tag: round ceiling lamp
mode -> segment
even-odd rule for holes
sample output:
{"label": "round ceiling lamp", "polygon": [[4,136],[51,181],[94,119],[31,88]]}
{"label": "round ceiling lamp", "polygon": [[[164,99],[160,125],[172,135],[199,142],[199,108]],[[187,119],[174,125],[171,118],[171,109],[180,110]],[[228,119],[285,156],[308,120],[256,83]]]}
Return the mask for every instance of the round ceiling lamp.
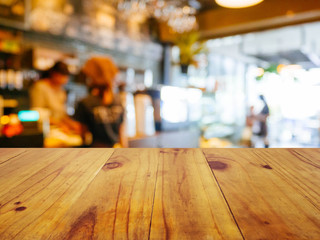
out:
{"label": "round ceiling lamp", "polygon": [[253,6],[258,4],[262,2],[264,0],[216,0],[216,3],[221,6],[223,7],[230,8],[243,8]]}

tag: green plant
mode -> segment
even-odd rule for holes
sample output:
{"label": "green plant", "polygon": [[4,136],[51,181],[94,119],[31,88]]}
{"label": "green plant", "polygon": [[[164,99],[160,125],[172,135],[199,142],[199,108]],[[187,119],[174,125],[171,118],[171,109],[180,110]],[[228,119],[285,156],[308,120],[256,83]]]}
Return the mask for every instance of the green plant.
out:
{"label": "green plant", "polygon": [[179,64],[182,65],[193,65],[197,66],[197,61],[195,60],[195,56],[200,53],[205,52],[206,49],[204,41],[199,41],[199,34],[196,32],[187,32],[189,33],[178,34],[176,38],[175,45],[179,47],[180,51],[180,60]]}
{"label": "green plant", "polygon": [[257,82],[258,81],[261,81],[266,73],[273,73],[278,74],[277,65],[273,64],[272,63],[269,67],[265,68],[262,69],[264,70],[262,75],[256,77]]}

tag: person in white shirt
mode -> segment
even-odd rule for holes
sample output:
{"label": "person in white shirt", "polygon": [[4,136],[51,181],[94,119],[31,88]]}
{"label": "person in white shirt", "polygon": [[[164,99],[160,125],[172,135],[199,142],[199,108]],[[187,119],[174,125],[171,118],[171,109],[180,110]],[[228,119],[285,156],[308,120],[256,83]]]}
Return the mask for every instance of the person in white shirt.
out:
{"label": "person in white shirt", "polygon": [[68,66],[64,63],[59,61],[55,63],[55,65],[47,71],[47,77],[38,81],[31,87],[30,92],[30,104],[32,109],[45,109],[49,111],[50,115],[50,124],[61,128],[64,132],[68,133],[73,132],[79,134],[81,129],[80,123],[73,120],[67,115],[66,110],[66,105],[65,105],[67,97],[66,93],[63,87],[68,82],[69,76]]}

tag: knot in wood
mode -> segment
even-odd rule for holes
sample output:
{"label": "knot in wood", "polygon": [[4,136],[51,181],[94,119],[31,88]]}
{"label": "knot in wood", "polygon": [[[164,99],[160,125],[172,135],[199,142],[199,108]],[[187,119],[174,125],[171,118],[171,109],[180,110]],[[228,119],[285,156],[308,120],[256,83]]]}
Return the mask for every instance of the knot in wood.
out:
{"label": "knot in wood", "polygon": [[103,168],[105,170],[109,169],[113,169],[121,167],[123,164],[118,162],[112,162],[110,163],[106,163]]}
{"label": "knot in wood", "polygon": [[228,166],[226,163],[225,163],[218,161],[211,161],[213,162],[209,162],[209,166],[213,169],[218,170],[223,170],[229,167]]}

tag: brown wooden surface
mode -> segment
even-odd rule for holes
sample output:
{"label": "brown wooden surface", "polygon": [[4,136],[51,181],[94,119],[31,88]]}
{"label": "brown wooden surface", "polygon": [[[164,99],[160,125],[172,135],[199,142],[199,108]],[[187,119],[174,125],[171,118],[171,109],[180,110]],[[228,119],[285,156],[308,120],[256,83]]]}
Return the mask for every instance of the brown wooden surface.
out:
{"label": "brown wooden surface", "polygon": [[320,239],[320,149],[147,149],[0,149],[0,239],[316,239]]}
{"label": "brown wooden surface", "polygon": [[93,181],[82,194],[74,205],[67,213],[63,220],[58,225],[56,239],[92,239],[92,237],[99,239],[147,239],[150,231],[150,221],[154,196],[156,178],[158,163],[158,151],[154,149],[128,149],[123,151],[117,150],[106,163]]}
{"label": "brown wooden surface", "polygon": [[200,149],[164,149],[160,151],[160,160],[157,181],[151,229],[151,239],[242,239],[241,235],[226,204],[217,184]]}
{"label": "brown wooden surface", "polygon": [[205,149],[204,152],[209,163],[230,207],[233,214],[243,234],[246,239],[320,239],[320,149],[267,149],[263,150],[245,149],[231,149],[227,150],[219,149]]}
{"label": "brown wooden surface", "polygon": [[0,239],[39,239],[46,234],[54,231],[54,227],[56,223],[62,220],[66,211],[70,208],[74,207],[74,203],[94,178],[111,155],[114,150],[105,150],[95,149],[90,151],[83,149],[72,150],[68,149],[55,149],[51,150],[43,149],[36,149],[34,150],[26,150],[22,154],[18,153],[15,157],[11,157],[5,164],[0,165]]}

